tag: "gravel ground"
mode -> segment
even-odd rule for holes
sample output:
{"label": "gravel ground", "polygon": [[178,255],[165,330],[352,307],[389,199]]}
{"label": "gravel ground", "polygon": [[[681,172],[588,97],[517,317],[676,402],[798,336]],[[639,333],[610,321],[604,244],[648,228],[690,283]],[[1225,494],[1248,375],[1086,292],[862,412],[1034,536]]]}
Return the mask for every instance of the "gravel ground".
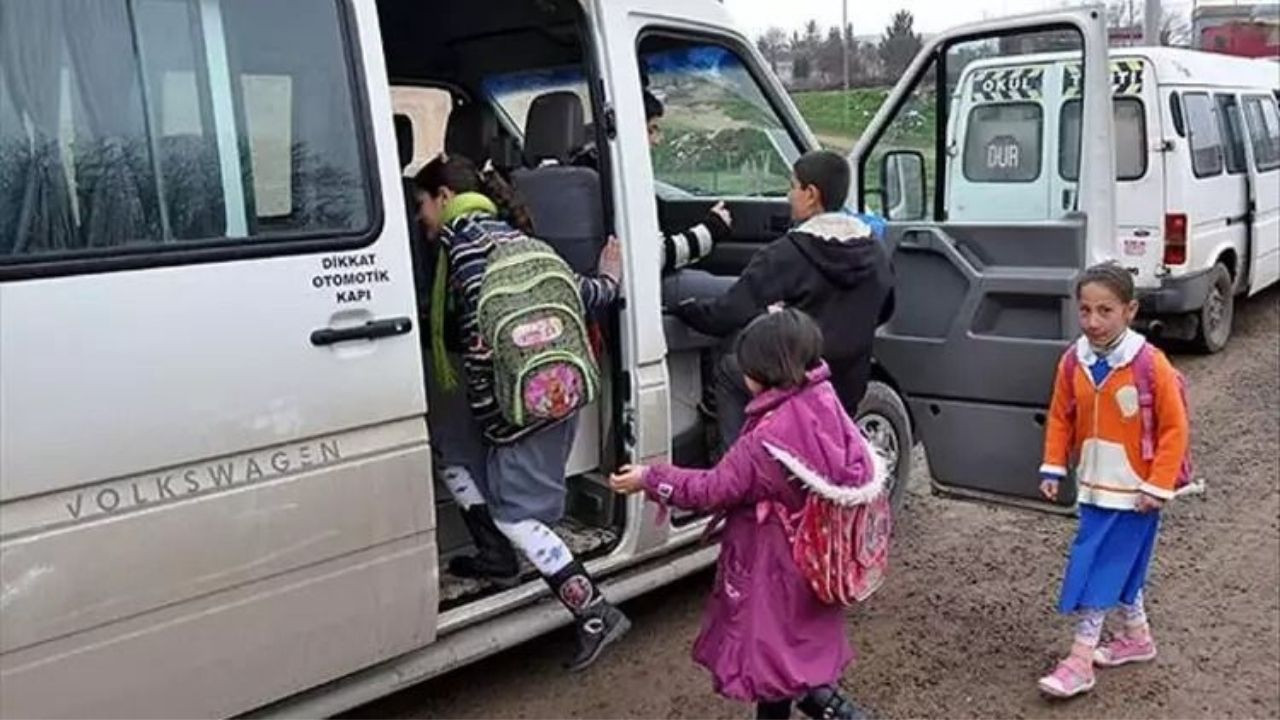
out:
{"label": "gravel ground", "polygon": [[[1273,290],[1237,307],[1235,335],[1225,353],[1212,357],[1175,354],[1175,362],[1189,377],[1198,473],[1208,480],[1208,493],[1181,501],[1167,513],[1148,590],[1149,611],[1162,655],[1155,664],[1107,671],[1092,695],[1063,704],[1041,700],[1033,683],[1069,645],[1070,624],[1052,611],[1074,523],[1070,519],[931,496],[923,469],[915,476],[899,526],[889,581],[871,602],[850,614],[849,631],[862,656],[842,683],[860,702],[882,717],[1280,718],[1280,399],[1280,292]],[[356,710],[352,717],[446,718],[721,718],[750,717],[750,709],[715,697],[705,674],[688,659],[711,574],[705,573],[626,605],[636,624],[631,636],[584,676],[567,676],[558,663],[570,649],[570,634],[561,632]]]}

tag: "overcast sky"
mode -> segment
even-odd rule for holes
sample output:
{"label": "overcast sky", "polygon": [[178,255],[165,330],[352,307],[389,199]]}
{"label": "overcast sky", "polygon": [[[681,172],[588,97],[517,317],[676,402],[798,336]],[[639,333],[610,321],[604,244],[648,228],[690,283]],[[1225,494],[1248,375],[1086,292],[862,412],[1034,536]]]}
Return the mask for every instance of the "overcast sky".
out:
{"label": "overcast sky", "polygon": [[[1080,4],[1075,0],[847,0],[849,4],[849,19],[856,35],[877,35],[882,33],[896,11],[906,9],[914,14],[917,31],[931,33],[965,22],[1047,9],[1069,4]],[[789,30],[798,28],[811,19],[816,19],[822,27],[839,26],[841,18],[841,0],[722,0],[727,8],[753,37],[771,26],[779,26]],[[1189,15],[1192,0],[1162,0],[1166,11],[1176,11]]]}

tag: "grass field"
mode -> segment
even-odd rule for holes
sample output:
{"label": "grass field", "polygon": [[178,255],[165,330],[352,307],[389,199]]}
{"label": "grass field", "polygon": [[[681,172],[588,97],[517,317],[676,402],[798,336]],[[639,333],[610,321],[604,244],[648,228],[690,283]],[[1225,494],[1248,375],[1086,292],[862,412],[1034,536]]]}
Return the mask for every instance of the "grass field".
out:
{"label": "grass field", "polygon": [[[778,155],[767,135],[779,129],[773,114],[745,100],[708,92],[706,98],[688,97],[675,104],[664,120],[664,141],[655,151],[654,170],[664,181],[698,195],[780,195],[786,193],[790,169],[773,167]],[[865,131],[889,94],[888,87],[839,91],[817,91],[792,94],[793,101],[823,147],[846,155]],[[891,123],[869,160],[878,169],[881,155],[888,150],[918,150],[924,157],[927,176],[934,168],[936,105],[932,92],[916,94]]]}
{"label": "grass field", "polygon": [[[869,88],[846,91],[821,91],[797,93],[792,95],[793,100],[808,124],[827,148],[847,152],[862,134],[888,96],[889,88]],[[907,113],[899,115],[890,132],[895,146],[931,150],[933,142],[933,126],[936,113],[932,98],[922,98]]]}
{"label": "grass field", "polygon": [[[824,148],[847,154],[863,134],[888,96],[889,88],[869,88],[846,91],[822,91],[795,93],[791,97]],[[918,93],[912,97],[891,123],[869,158],[869,168],[878,168],[883,153],[890,150],[916,150],[923,154],[926,178],[934,177],[936,162],[935,129],[937,110],[935,96],[931,93]],[[870,170],[869,186],[873,188],[879,185],[879,169]],[[871,210],[880,211],[878,195],[874,194],[867,199]]]}

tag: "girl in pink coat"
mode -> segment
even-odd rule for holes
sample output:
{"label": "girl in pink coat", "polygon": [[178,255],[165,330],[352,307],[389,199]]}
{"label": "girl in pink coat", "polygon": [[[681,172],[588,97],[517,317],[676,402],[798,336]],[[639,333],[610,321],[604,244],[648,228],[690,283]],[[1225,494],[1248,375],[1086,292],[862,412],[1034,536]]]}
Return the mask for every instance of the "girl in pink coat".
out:
{"label": "girl in pink coat", "polygon": [[817,325],[801,311],[786,309],[759,317],[742,332],[736,354],[754,398],[747,408],[748,419],[742,435],[713,470],[693,470],[664,465],[625,467],[611,479],[616,492],[642,492],[662,506],[717,513],[723,525],[717,575],[693,653],[695,661],[711,671],[715,691],[730,699],[756,703],[759,718],[789,718],[795,701],[802,712],[813,718],[865,718],[836,685],[854,656],[845,632],[845,609],[821,602],[792,558],[791,546],[779,517],[768,509],[778,502],[793,512],[803,507],[807,492],[863,495],[869,501],[883,490],[885,468],[843,409],[829,381],[830,372],[820,357],[823,340]]}

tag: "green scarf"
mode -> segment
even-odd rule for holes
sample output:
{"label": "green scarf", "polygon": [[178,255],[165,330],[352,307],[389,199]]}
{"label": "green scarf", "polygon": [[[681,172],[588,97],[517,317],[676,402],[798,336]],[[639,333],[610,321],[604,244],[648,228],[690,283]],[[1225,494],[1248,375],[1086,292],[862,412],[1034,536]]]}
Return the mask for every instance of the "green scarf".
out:
{"label": "green scarf", "polygon": [[[432,356],[433,367],[441,387],[447,392],[452,392],[458,386],[458,378],[448,359],[444,336],[447,296],[448,256],[443,242],[438,254],[432,290],[430,312]],[[446,226],[465,216],[477,214],[497,215],[497,207],[489,198],[479,193],[470,192],[457,195],[444,207],[442,221]]]}

